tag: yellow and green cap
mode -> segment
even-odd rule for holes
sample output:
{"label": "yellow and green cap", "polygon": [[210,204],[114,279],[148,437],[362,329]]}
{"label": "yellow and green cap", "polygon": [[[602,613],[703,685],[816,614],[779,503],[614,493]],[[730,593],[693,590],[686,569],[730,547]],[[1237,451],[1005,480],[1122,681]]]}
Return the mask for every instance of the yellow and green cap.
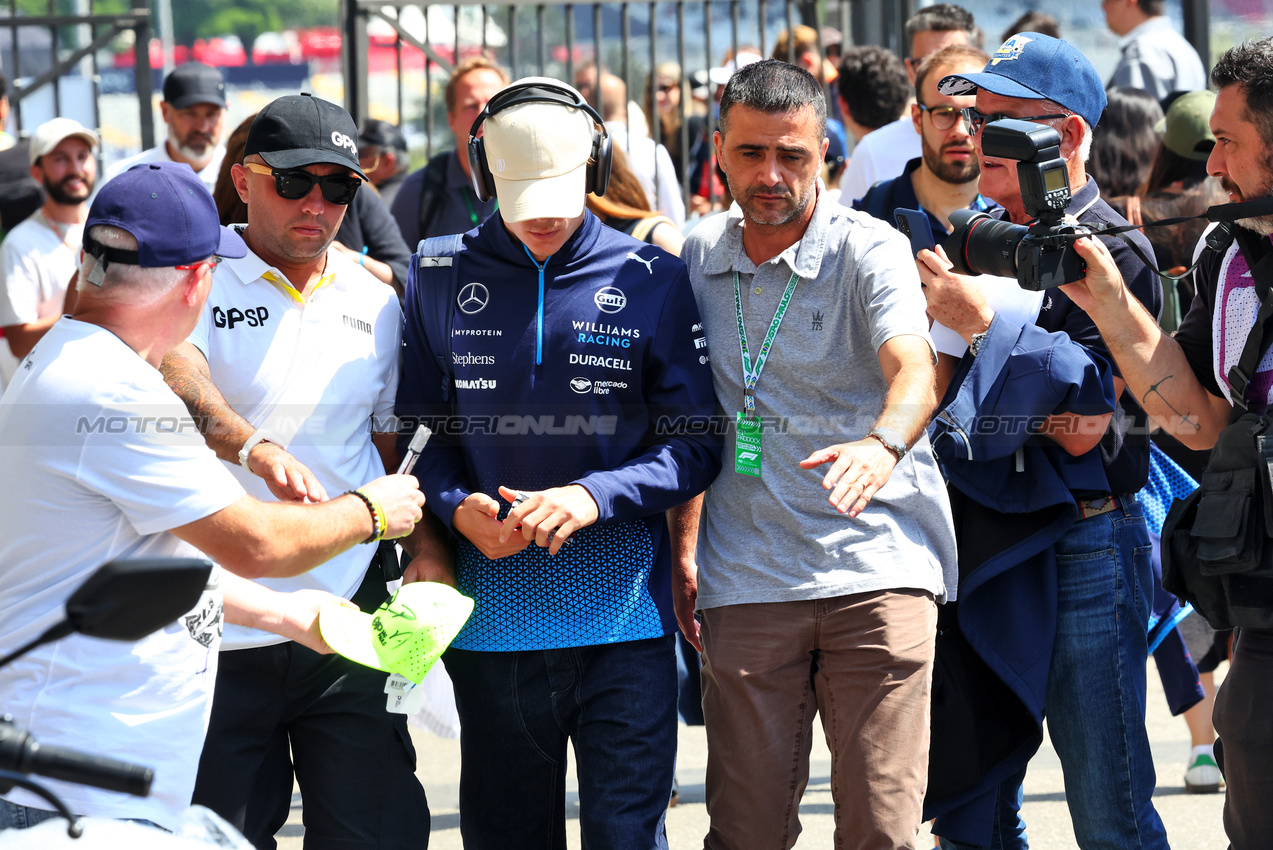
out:
{"label": "yellow and green cap", "polygon": [[337,653],[365,666],[400,675],[418,684],[466,623],[474,607],[474,602],[450,586],[434,582],[418,582],[404,585],[388,600],[370,614],[333,604],[324,606],[320,611],[319,626],[322,637]]}

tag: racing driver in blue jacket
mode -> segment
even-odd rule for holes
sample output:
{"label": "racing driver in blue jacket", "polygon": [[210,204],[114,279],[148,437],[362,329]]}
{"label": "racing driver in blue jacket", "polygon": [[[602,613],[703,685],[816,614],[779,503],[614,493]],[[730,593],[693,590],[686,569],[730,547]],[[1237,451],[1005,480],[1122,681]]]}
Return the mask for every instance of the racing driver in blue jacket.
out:
{"label": "racing driver in blue jacket", "polygon": [[[663,512],[701,493],[719,472],[722,438],[712,426],[716,405],[704,336],[685,267],[677,257],[608,228],[583,207],[587,191],[603,193],[609,169],[609,143],[598,116],[571,87],[547,78],[527,78],[497,93],[477,120],[469,142],[478,196],[497,195],[499,212],[466,235],[448,262],[417,255],[406,295],[404,347],[397,411],[407,424],[426,416],[437,433],[415,468],[432,511],[458,538],[455,584],[477,602],[473,616],[444,657],[461,720],[460,823],[465,848],[564,848],[567,744],[574,744],[584,846],[639,850],[667,847],[664,818],[672,785],[676,743],[676,680],[670,544]],[[428,333],[430,311],[446,313],[448,331]]]}

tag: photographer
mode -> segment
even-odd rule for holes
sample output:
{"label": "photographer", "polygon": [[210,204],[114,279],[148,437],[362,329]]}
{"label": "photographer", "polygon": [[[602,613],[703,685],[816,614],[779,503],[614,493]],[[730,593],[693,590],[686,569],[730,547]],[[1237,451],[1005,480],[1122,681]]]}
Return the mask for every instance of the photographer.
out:
{"label": "photographer", "polygon": [[[1194,277],[1198,292],[1174,339],[1161,332],[1152,316],[1127,297],[1126,277],[1099,242],[1084,240],[1076,247],[1091,266],[1087,278],[1065,289],[1096,321],[1128,383],[1155,421],[1194,450],[1213,447],[1228,423],[1235,400],[1228,375],[1239,359],[1259,306],[1259,291],[1267,286],[1273,216],[1239,219],[1235,239],[1206,247]],[[1224,822],[1233,850],[1269,847],[1273,841],[1273,812],[1267,804],[1273,776],[1273,729],[1266,718],[1273,690],[1272,664],[1273,634],[1266,630],[1243,628],[1236,642],[1229,672],[1217,696],[1213,722],[1221,737],[1215,750],[1227,783]],[[1273,167],[1268,154],[1273,138],[1273,37],[1234,46],[1222,56],[1211,73],[1211,84],[1219,90],[1209,124],[1217,140],[1206,167],[1222,184],[1233,202],[1250,201],[1273,196]],[[1250,411],[1265,414],[1273,397],[1266,349],[1253,371],[1246,396]]]}
{"label": "photographer", "polygon": [[[1043,711],[1066,779],[1068,803],[1079,846],[1095,846],[1097,834],[1119,847],[1167,847],[1165,833],[1150,799],[1156,782],[1144,722],[1148,588],[1152,587],[1148,531],[1133,494],[1147,483],[1148,451],[1144,413],[1125,392],[1092,320],[1058,289],[1040,292],[1032,318],[1014,320],[991,309],[979,287],[952,271],[944,253],[920,252],[918,264],[931,316],[963,337],[970,347],[953,370],[935,429],[934,447],[943,459],[960,543],[960,601],[938,643],[938,666],[948,668],[944,688],[961,687],[984,702],[966,715],[951,717],[961,698],[934,696],[934,733],[929,805],[945,847],[990,846],[993,835],[1006,847],[1025,846],[1019,811],[1026,763],[1040,742]],[[1083,168],[1092,131],[1106,103],[1102,83],[1088,60],[1065,41],[1027,32],[1005,41],[982,72],[943,78],[938,91],[949,96],[977,94],[969,125],[981,167],[980,192],[1003,206],[1012,223],[1029,224],[1038,199],[1024,198],[1014,161],[984,155],[984,125],[1006,117],[1048,125],[1060,135],[1059,152],[1073,194],[1065,211],[1080,223],[1095,226],[1124,222],[1104,202]],[[1153,273],[1120,241],[1109,247],[1137,299],[1156,317],[1162,292]],[[958,808],[942,802],[974,795],[981,794]],[[1133,237],[1150,256],[1149,243],[1137,233]],[[987,767],[969,779],[969,763]]]}

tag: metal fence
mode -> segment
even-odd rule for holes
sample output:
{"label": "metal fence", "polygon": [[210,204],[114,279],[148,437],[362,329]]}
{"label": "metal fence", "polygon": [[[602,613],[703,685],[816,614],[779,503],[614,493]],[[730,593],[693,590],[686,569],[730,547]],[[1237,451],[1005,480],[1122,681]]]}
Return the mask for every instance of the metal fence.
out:
{"label": "metal fence", "polygon": [[[129,75],[138,100],[140,131],[144,149],[154,145],[154,125],[152,109],[153,73],[150,62],[151,14],[146,0],[132,0],[132,9],[125,15],[95,13],[93,0],[81,3],[84,14],[56,14],[55,0],[47,0],[46,15],[19,15],[17,0],[9,0],[6,10],[0,10],[0,61],[11,79],[9,96],[17,128],[28,130],[54,116],[73,116],[89,127],[100,127],[104,77]],[[125,32],[132,33],[134,65],[130,72],[99,68],[98,53]],[[29,114],[24,122],[24,108]]]}
{"label": "metal fence", "polygon": [[[430,143],[434,142],[438,113],[433,104],[435,84],[416,92],[408,82],[411,57],[423,54],[432,73],[426,80],[444,79],[457,59],[476,52],[489,53],[514,76],[544,75],[572,81],[577,67],[597,60],[626,83],[631,100],[644,90],[649,72],[660,62],[671,60],[680,64],[688,88],[690,75],[720,64],[720,56],[745,44],[766,55],[772,50],[776,33],[802,23],[819,29],[826,23],[855,34],[857,41],[900,47],[904,20],[910,12],[913,0],[671,0],[643,3],[594,2],[550,4],[513,0],[499,5],[468,0],[444,4],[404,0],[342,0],[342,15],[346,106],[359,122],[368,116],[369,102],[367,49],[370,22],[392,28],[396,57],[394,101],[401,123],[408,124],[413,99],[421,98],[423,130]],[[410,26],[404,20],[408,11],[423,10],[423,26]],[[441,39],[433,32],[440,27],[447,31]],[[687,89],[681,102],[690,101]]]}

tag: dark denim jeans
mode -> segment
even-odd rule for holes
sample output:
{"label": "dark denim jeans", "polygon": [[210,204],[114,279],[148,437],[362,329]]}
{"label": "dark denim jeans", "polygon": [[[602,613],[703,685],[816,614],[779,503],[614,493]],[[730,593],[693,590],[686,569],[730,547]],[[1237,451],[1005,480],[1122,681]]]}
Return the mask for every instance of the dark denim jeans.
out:
{"label": "dark denim jeans", "polygon": [[44,821],[62,817],[58,812],[30,807],[13,803],[0,798],[0,832],[9,829],[25,829],[36,825]]}
{"label": "dark denim jeans", "polygon": [[[1156,780],[1145,724],[1147,643],[1146,636],[1154,583],[1148,532],[1139,505],[1127,498],[1128,507],[1080,521],[1056,543],[1059,587],[1058,625],[1045,698],[1048,732],[1062,765],[1067,800],[1078,846],[1085,850],[1167,850],[1166,832],[1151,800]],[[1019,814],[1023,773],[1000,786],[993,850],[1023,850],[1028,846]],[[941,846],[950,850],[972,850],[966,845],[943,840]]]}
{"label": "dark denim jeans", "polygon": [[466,850],[565,850],[565,806],[567,743],[573,743],[577,768],[582,846],[604,850],[667,850],[664,820],[672,786],[677,734],[677,682],[673,635],[661,638],[588,647],[518,652],[481,652],[450,649],[443,658],[454,687],[461,728],[460,822]]}

